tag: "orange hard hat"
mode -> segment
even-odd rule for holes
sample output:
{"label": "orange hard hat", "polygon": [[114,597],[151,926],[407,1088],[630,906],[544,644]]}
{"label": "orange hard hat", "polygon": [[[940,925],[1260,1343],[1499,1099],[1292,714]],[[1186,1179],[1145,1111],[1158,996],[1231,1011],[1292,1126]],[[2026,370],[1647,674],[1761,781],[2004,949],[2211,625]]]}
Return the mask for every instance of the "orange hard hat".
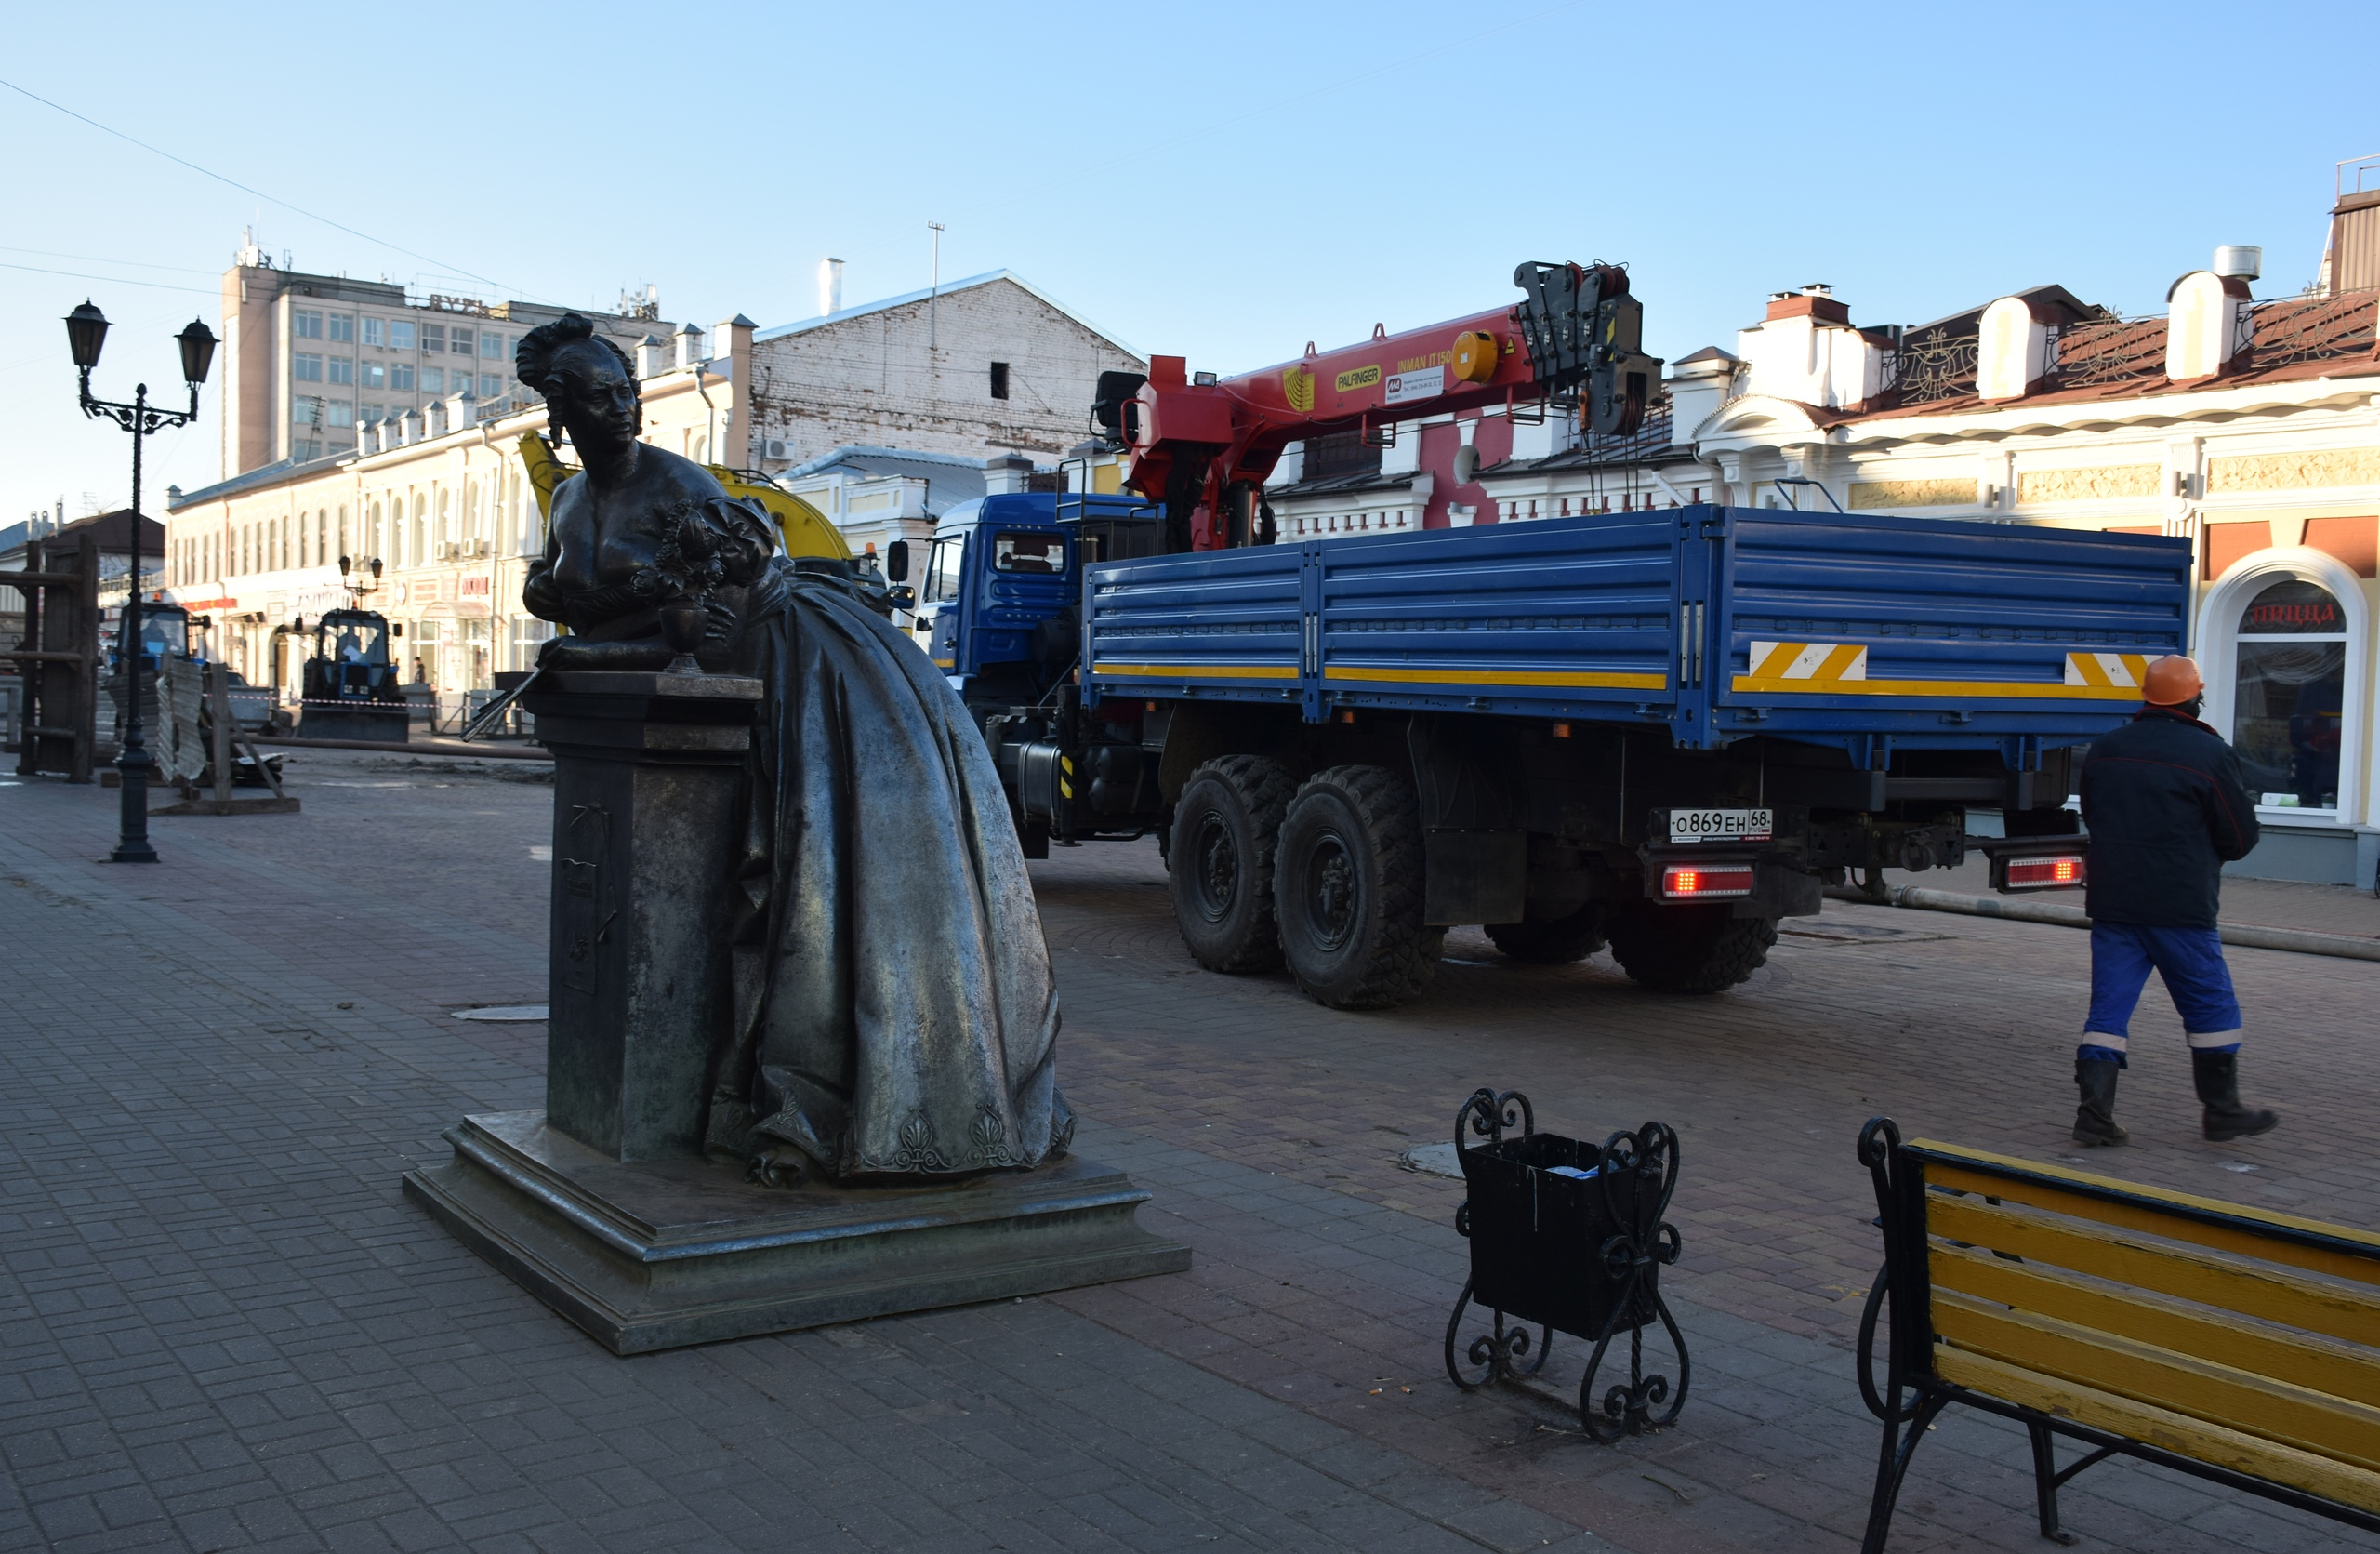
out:
{"label": "orange hard hat", "polygon": [[2145,702],[2152,706],[2175,706],[2189,701],[2203,691],[2203,682],[2198,666],[2188,657],[2174,655],[2162,657],[2148,666],[2141,686]]}

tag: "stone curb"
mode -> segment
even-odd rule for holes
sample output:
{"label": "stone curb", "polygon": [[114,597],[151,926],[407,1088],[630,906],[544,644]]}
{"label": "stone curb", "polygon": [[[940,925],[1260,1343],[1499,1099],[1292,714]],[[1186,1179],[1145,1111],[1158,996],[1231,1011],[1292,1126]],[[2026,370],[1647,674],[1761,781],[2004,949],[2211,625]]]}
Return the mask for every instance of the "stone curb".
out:
{"label": "stone curb", "polygon": [[[1979,897],[1914,886],[1892,887],[1890,904],[1897,907],[1951,912],[2088,929],[2093,922],[2082,908],[2043,901]],[[2234,923],[2218,923],[2218,934],[2224,944],[2380,962],[2380,939],[2302,930]]]}

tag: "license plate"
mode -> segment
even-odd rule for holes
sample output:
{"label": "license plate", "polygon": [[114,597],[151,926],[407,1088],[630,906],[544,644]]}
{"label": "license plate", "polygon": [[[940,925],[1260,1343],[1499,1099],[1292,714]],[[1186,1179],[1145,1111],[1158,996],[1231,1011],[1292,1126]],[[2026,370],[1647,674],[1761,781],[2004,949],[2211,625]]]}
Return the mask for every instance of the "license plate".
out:
{"label": "license plate", "polygon": [[1673,809],[1669,812],[1669,841],[1673,843],[1715,841],[1766,842],[1773,833],[1773,810],[1760,809]]}

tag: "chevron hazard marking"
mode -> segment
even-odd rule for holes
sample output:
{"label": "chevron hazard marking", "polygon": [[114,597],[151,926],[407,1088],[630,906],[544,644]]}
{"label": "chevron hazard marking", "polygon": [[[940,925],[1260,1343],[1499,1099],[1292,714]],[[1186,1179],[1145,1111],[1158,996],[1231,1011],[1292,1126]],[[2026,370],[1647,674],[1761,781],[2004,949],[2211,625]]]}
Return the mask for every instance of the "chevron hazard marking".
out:
{"label": "chevron hazard marking", "polygon": [[1751,678],[1765,680],[1838,682],[1867,680],[1867,646],[1852,644],[1765,642],[1753,641],[1750,647]]}
{"label": "chevron hazard marking", "polygon": [[2142,684],[2149,660],[2146,655],[2105,653],[2068,653],[2065,659],[2064,684],[2109,689],[2136,689]]}

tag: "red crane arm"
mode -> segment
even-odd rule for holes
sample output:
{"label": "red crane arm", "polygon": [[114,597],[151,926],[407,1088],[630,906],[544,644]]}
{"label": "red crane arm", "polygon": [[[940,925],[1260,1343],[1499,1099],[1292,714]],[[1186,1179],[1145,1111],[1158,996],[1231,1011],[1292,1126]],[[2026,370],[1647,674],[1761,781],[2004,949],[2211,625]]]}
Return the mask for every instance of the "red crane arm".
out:
{"label": "red crane arm", "polygon": [[1627,273],[1614,266],[1523,264],[1514,275],[1526,297],[1514,306],[1323,352],[1226,379],[1189,379],[1183,357],[1153,356],[1150,375],[1104,374],[1093,420],[1134,451],[1130,485],[1165,506],[1170,550],[1212,550],[1252,541],[1258,492],[1288,444],[1355,429],[1366,434],[1397,422],[1498,405],[1512,405],[1578,392],[1594,431],[1622,434],[1635,430],[1661,365],[1641,352],[1641,304],[1628,293]]}

